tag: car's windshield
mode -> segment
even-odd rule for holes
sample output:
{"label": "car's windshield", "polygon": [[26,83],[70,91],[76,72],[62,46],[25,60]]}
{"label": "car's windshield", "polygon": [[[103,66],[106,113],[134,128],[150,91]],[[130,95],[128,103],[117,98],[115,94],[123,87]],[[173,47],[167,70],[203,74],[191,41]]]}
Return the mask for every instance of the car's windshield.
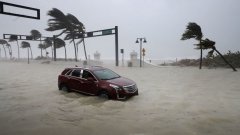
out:
{"label": "car's windshield", "polygon": [[108,69],[104,69],[102,70],[98,70],[94,71],[94,73],[99,79],[104,80],[109,80],[117,78],[121,77],[120,76],[114,72]]}

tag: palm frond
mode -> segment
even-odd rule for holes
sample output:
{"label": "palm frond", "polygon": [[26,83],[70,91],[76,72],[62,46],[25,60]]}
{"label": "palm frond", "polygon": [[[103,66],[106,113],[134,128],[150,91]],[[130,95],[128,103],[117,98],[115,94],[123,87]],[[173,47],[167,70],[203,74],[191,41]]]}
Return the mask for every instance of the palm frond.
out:
{"label": "palm frond", "polygon": [[22,41],[21,44],[21,48],[25,48],[30,47],[30,43],[25,41]]}
{"label": "palm frond", "polygon": [[18,36],[16,35],[10,35],[9,40],[9,42],[16,41],[18,40]]}
{"label": "palm frond", "polygon": [[38,30],[32,29],[34,30],[30,30],[32,31],[30,32],[32,37],[36,40],[37,39],[41,38],[42,35],[41,34]]}
{"label": "palm frond", "polygon": [[64,41],[62,39],[58,38],[55,39],[55,44],[56,48],[60,48],[65,46],[66,45]]}
{"label": "palm frond", "polygon": [[1,45],[6,44],[7,44],[7,41],[3,39],[0,39],[0,44],[3,44]]}
{"label": "palm frond", "polygon": [[183,32],[181,40],[185,40],[193,38],[197,40],[201,40],[203,36],[201,29],[201,27],[197,24],[193,22],[189,22],[184,33]]}

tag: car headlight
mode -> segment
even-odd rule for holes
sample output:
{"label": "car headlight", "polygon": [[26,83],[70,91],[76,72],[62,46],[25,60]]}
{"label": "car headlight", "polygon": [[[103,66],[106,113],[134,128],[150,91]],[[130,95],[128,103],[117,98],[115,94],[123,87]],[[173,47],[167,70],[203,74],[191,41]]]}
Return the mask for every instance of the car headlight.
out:
{"label": "car headlight", "polygon": [[122,89],[118,86],[113,84],[110,84],[108,85],[118,91],[119,90],[120,90]]}

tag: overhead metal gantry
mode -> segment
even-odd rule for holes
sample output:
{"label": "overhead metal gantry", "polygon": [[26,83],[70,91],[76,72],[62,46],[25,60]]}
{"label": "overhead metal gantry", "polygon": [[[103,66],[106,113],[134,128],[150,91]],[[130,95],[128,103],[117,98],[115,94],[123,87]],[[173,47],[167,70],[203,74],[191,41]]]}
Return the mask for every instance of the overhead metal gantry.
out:
{"label": "overhead metal gantry", "polygon": [[[75,35],[75,39],[86,38],[96,37],[100,36],[115,35],[115,65],[118,66],[119,66],[118,47],[118,26],[115,26],[115,28],[99,30],[95,31],[86,32],[83,34],[77,34]],[[53,37],[49,37],[43,36],[40,38],[36,38],[30,35],[25,35],[9,34],[3,34],[3,38],[6,39],[10,39],[10,36],[14,35],[17,40],[23,40],[38,41],[42,41],[46,39],[47,38],[53,38],[54,57],[54,61],[56,61],[56,49],[54,39],[56,38],[55,34]]]}

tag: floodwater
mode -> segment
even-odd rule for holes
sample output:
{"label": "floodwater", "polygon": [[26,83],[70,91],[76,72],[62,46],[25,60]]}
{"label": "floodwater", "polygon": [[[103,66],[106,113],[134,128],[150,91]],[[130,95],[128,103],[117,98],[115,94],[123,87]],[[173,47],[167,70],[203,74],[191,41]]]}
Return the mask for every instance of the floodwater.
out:
{"label": "floodwater", "polygon": [[94,96],[88,96],[72,92],[70,93],[59,91],[57,87],[57,76],[66,67],[76,65],[72,62],[65,63],[57,62],[52,62],[49,64],[42,64],[35,62],[28,64],[24,62],[0,62],[0,135],[48,135],[52,134],[67,135],[151,135],[238,135],[240,132],[240,72],[232,72],[231,69],[207,69],[199,70],[195,67],[158,67],[132,68],[107,66],[121,75],[136,81],[139,88],[139,95],[124,101],[103,100]]}

